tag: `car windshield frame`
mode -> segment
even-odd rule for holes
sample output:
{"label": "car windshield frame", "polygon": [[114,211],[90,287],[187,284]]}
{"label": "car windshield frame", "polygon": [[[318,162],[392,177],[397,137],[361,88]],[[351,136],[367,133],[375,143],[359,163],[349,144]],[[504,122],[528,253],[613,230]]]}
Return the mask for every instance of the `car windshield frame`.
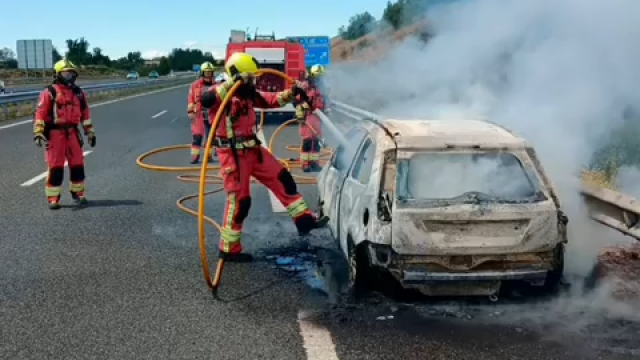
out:
{"label": "car windshield frame", "polygon": [[[472,151],[425,151],[413,153],[410,157],[396,159],[396,200],[402,203],[419,203],[434,206],[448,206],[466,204],[496,203],[505,204],[530,204],[547,200],[547,196],[534,168],[522,161],[520,152],[495,149],[487,149],[477,150]],[[486,160],[495,160],[501,164],[507,164],[503,170],[509,168],[510,173],[518,169],[523,178],[520,186],[526,186],[526,195],[510,196],[506,190],[504,194],[498,194],[480,190],[487,189],[470,189],[453,196],[426,197],[412,194],[410,181],[412,181],[410,171],[411,161],[424,156],[433,156],[435,166],[446,157],[467,156],[471,162],[465,163],[463,167],[467,167],[471,164],[479,169],[484,166],[476,163]],[[440,184],[436,184],[433,188],[442,188],[442,181],[449,185],[451,176],[444,180],[440,179]],[[485,184],[500,183],[496,177],[488,177],[491,181],[485,182]],[[505,190],[506,181],[499,185],[495,185],[495,189]],[[429,182],[425,179],[419,183],[425,185]],[[442,171],[434,171],[442,176]],[[435,184],[438,180],[432,180]],[[444,157],[438,160],[437,157]],[[455,164],[447,161],[446,163]]]}

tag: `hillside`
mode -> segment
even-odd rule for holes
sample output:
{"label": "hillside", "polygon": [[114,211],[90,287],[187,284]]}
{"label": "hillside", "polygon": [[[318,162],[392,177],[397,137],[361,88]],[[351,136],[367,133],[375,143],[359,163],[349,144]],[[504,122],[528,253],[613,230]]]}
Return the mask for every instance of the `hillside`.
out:
{"label": "hillside", "polygon": [[345,40],[337,36],[331,40],[331,59],[332,63],[356,60],[372,61],[378,59],[388,51],[395,43],[403,40],[412,34],[426,40],[429,36],[424,22],[420,22],[392,32],[384,31],[373,32],[358,39],[354,40]]}

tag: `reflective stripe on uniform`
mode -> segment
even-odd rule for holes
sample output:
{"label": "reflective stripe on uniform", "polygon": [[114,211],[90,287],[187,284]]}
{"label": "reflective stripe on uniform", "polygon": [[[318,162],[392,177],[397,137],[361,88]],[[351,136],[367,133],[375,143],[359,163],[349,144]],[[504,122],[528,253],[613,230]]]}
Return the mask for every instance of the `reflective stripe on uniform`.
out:
{"label": "reflective stripe on uniform", "polygon": [[34,132],[39,133],[40,133],[44,132],[45,126],[45,121],[40,119],[36,119],[34,122]]}
{"label": "reflective stripe on uniform", "polygon": [[191,154],[192,156],[196,156],[200,155],[200,146],[192,146],[191,149]]}
{"label": "reflective stripe on uniform", "polygon": [[308,153],[302,152],[300,154],[300,160],[305,161],[309,161],[311,160],[310,156],[312,156]]}
{"label": "reflective stripe on uniform", "polygon": [[307,157],[308,161],[318,161],[320,160],[320,156],[319,153],[310,153],[306,155],[308,156]]}
{"label": "reflective stripe on uniform", "polygon": [[225,213],[223,225],[220,232],[221,236],[221,246],[220,250],[224,252],[230,252],[232,248],[240,243],[241,239],[241,232],[232,229],[233,221],[237,207],[237,199],[235,193],[229,193],[227,199],[227,212]]}
{"label": "reflective stripe on uniform", "polygon": [[69,190],[72,192],[76,192],[76,193],[85,191],[85,186],[84,182],[80,183],[71,183],[69,186]]}
{"label": "reflective stripe on uniform", "polygon": [[60,196],[61,192],[61,187],[57,186],[58,187],[46,186],[45,187],[45,193],[47,197],[55,197]]}
{"label": "reflective stripe on uniform", "polygon": [[301,196],[299,199],[290,204],[287,208],[288,214],[293,218],[295,218],[301,215],[308,210],[308,207],[305,201]]}
{"label": "reflective stripe on uniform", "polygon": [[83,127],[88,128],[92,127],[93,123],[92,125],[92,119],[85,119],[87,120],[83,120],[82,125]]}

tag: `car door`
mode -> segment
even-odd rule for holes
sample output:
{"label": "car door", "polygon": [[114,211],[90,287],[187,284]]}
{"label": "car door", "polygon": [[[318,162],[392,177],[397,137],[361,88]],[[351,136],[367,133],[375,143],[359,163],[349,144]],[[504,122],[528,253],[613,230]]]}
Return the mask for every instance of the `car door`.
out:
{"label": "car door", "polygon": [[345,136],[347,141],[337,147],[322,181],[324,183],[323,187],[323,211],[330,219],[328,224],[335,238],[339,238],[339,233],[338,229],[339,223],[339,203],[338,201],[342,187],[358,150],[367,133],[365,129],[357,127],[349,130]]}
{"label": "car door", "polygon": [[339,236],[342,248],[347,249],[346,243],[347,235],[351,234],[356,245],[360,241],[366,237],[364,233],[365,227],[363,220],[364,216],[364,211],[367,207],[373,194],[367,193],[369,186],[375,155],[375,143],[367,136],[358,153],[348,177],[345,178],[341,196],[339,202]]}

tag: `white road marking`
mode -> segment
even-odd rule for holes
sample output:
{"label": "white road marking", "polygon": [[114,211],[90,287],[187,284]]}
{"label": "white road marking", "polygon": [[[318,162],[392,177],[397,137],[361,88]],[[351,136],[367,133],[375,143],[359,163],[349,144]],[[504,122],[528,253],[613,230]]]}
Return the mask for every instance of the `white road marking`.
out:
{"label": "white road marking", "polygon": [[[28,187],[33,185],[43,180],[47,177],[48,173],[47,171],[44,172],[26,181],[19,186],[24,187]],[[83,155],[86,156],[94,151],[92,150],[88,150],[83,152]],[[67,167],[69,163],[65,162],[64,166]]]}
{"label": "white road marking", "polygon": [[170,124],[176,121],[177,119],[178,121],[178,117],[175,117],[169,122]]}
{"label": "white road marking", "polygon": [[[273,213],[283,213],[287,212],[287,210],[271,191],[269,189],[269,196],[272,209]],[[265,138],[264,132],[261,130],[256,134],[258,139],[266,146],[267,142]]]}
{"label": "white road marking", "polygon": [[313,322],[306,320],[306,315],[302,312],[298,312],[298,322],[304,346],[308,360],[339,360],[336,351],[330,332],[325,328]]}
{"label": "white road marking", "polygon": [[168,112],[167,110],[164,110],[160,112],[150,117],[153,119],[157,118]]}
{"label": "white road marking", "polygon": [[[183,87],[189,86],[191,84],[185,84],[162,89],[156,90],[150,92],[134,95],[129,96],[108,101],[94,104],[92,104],[88,107],[92,108],[111,104],[131,99],[145,96],[150,95]],[[22,120],[12,123],[4,125],[0,125],[0,130],[2,130],[26,124],[31,124],[33,119],[28,119],[26,120]]]}

